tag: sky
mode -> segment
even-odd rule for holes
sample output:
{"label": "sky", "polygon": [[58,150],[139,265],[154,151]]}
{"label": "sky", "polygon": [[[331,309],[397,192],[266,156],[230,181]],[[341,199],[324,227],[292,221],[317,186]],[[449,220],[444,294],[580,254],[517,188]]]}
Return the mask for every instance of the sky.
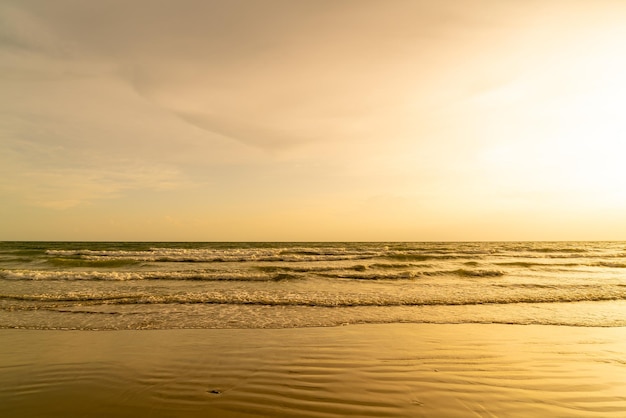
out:
{"label": "sky", "polygon": [[435,241],[514,240],[625,240],[626,232],[626,0],[109,0],[97,3],[80,0],[2,0],[0,10],[0,240],[265,241]]}

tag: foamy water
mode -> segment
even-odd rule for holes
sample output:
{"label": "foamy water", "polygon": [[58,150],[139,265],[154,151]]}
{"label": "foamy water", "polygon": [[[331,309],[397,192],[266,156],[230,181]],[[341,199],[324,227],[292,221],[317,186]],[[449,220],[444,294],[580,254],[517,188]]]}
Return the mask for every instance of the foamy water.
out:
{"label": "foamy water", "polygon": [[286,328],[366,323],[499,323],[613,327],[626,325],[626,242],[494,243],[62,243],[0,242],[0,327],[40,329],[160,329],[183,328]]}

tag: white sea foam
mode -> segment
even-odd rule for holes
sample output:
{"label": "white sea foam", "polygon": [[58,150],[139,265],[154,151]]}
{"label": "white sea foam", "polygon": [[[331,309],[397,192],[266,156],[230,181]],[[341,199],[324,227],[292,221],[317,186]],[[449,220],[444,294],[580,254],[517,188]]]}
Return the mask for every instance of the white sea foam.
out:
{"label": "white sea foam", "polygon": [[236,271],[137,271],[133,272],[123,271],[60,271],[38,270],[12,270],[10,271],[4,271],[0,273],[3,278],[9,280],[32,280],[37,281],[56,280],[109,281],[157,280],[195,280],[218,281],[252,281],[277,280],[284,279],[285,277],[261,273]]}

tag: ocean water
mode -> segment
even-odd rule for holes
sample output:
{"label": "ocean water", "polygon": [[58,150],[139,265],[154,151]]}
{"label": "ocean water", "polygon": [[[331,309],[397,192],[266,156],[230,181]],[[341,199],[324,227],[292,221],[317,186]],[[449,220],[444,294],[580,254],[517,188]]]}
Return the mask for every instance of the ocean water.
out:
{"label": "ocean water", "polygon": [[254,243],[0,242],[0,328],[113,330],[134,329],[219,328],[289,328],[377,323],[486,323],[616,327],[626,326],[626,242],[396,243]]}

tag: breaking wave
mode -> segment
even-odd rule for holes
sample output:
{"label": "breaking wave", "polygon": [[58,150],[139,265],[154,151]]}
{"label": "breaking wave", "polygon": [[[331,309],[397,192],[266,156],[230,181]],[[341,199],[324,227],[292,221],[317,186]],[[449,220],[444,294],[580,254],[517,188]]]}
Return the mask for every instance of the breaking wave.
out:
{"label": "breaking wave", "polygon": [[91,271],[87,272],[79,271],[73,271],[19,270],[17,271],[6,271],[0,272],[0,277],[6,280],[31,281],[42,281],[46,280],[57,281],[122,281],[145,280],[219,281],[273,281],[293,279],[297,279],[302,277],[296,274],[281,273],[273,274],[254,273],[246,271],[242,272],[206,271],[145,272],[135,271],[136,272],[110,271]]}
{"label": "breaking wave", "polygon": [[[44,302],[51,303],[74,303],[104,305],[205,304],[280,306],[299,306],[332,308],[366,306],[371,307],[412,306],[444,306],[496,304],[541,303],[562,303],[598,301],[626,301],[626,289],[614,288],[600,290],[583,287],[560,289],[548,289],[541,286],[541,291],[527,292],[512,291],[486,295],[466,294],[455,294],[443,298],[428,294],[412,293],[400,295],[374,294],[362,294],[288,293],[260,291],[254,292],[247,291],[235,292],[206,292],[160,295],[136,293],[117,294],[105,293],[41,294],[26,295],[18,294],[0,294],[0,301]],[[56,305],[34,305],[31,309],[49,308]]]}
{"label": "breaking wave", "polygon": [[499,270],[478,269],[434,270],[407,270],[396,272],[378,268],[371,269],[363,265],[354,265],[342,268],[328,267],[256,266],[257,272],[250,270],[225,270],[221,271],[205,270],[177,271],[87,271],[65,270],[60,271],[42,270],[8,270],[0,271],[0,279],[20,281],[126,281],[154,280],[207,281],[272,281],[302,279],[317,277],[321,277],[329,279],[376,280],[409,280],[422,277],[453,276],[471,278],[484,278],[505,276],[506,272]]}

